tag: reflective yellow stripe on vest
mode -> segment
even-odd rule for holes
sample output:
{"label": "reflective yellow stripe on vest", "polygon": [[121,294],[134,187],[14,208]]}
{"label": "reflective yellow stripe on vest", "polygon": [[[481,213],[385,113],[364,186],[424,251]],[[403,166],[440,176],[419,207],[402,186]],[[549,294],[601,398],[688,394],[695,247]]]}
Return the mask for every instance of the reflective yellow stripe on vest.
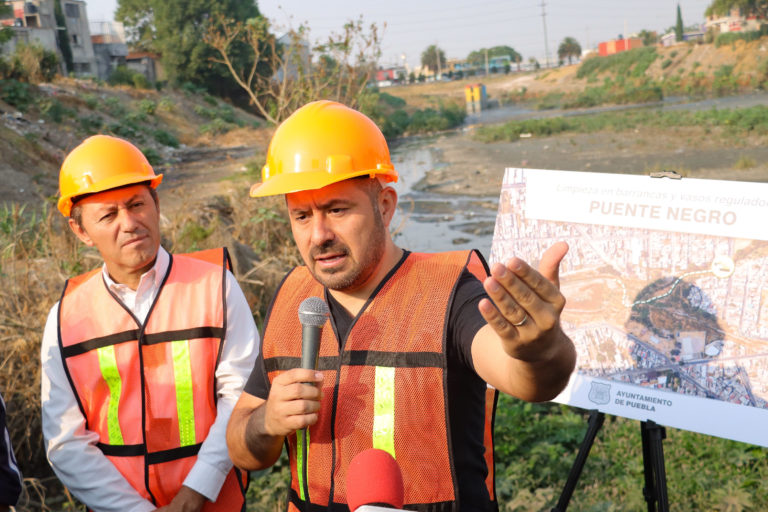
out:
{"label": "reflective yellow stripe on vest", "polygon": [[188,339],[171,342],[176,393],[176,401],[179,426],[180,446],[187,446],[196,444],[192,373]]}
{"label": "reflective yellow stripe on vest", "polygon": [[[305,487],[304,483],[307,467],[308,460],[304,458],[305,433],[306,435],[306,446],[308,447],[310,443],[310,432],[308,428],[297,431],[296,435],[297,439],[297,470],[299,491],[300,499],[307,502],[308,498],[305,494]],[[309,454],[307,449],[307,459]]]}
{"label": "reflective yellow stripe on vest", "polygon": [[117,445],[123,445],[124,443],[121,428],[119,422],[119,413],[118,409],[122,390],[122,384],[120,375],[118,369],[114,345],[110,345],[97,349],[100,371],[109,389],[109,400],[107,408],[107,420],[108,444]]}
{"label": "reflective yellow stripe on vest", "polygon": [[394,391],[395,375],[395,367],[375,367],[374,407],[373,432],[373,447],[386,451],[395,458],[394,433],[394,428],[395,424],[394,413],[395,389]]}

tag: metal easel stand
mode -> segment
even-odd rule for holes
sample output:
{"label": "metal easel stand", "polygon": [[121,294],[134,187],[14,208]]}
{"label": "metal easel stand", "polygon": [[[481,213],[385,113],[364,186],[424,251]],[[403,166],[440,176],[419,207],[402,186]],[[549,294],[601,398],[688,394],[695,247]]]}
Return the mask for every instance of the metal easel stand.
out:
{"label": "metal easel stand", "polygon": [[666,438],[665,427],[648,420],[641,423],[641,428],[643,455],[645,483],[643,494],[648,506],[648,512],[668,512],[669,510],[664,458],[662,441]]}
{"label": "metal easel stand", "polygon": [[588,428],[581,444],[577,455],[557,504],[552,510],[552,512],[565,512],[582,471],[588,455],[598,432],[604,423],[605,414],[596,410],[591,410],[588,422]]}
{"label": "metal easel stand", "polygon": [[[669,510],[662,440],[666,438],[666,432],[664,427],[648,420],[641,423],[641,432],[643,455],[645,484],[643,488],[643,494],[648,506],[648,512],[668,512]],[[550,512],[565,512],[582,471],[596,436],[604,422],[605,414],[596,410],[591,410],[588,422],[588,428],[557,504]]]}

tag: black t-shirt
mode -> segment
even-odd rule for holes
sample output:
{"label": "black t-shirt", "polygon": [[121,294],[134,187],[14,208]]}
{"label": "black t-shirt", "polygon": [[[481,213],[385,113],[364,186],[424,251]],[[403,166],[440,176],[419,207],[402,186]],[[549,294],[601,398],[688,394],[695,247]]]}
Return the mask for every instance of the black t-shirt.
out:
{"label": "black t-shirt", "polygon": [[[483,442],[484,428],[486,383],[475,373],[471,352],[471,347],[475,334],[487,323],[478,310],[478,302],[487,295],[480,281],[466,269],[459,278],[449,313],[447,335],[447,371],[449,426],[462,512],[490,510],[488,493],[485,483],[487,472],[484,460],[484,446]],[[269,384],[260,350],[254,369],[243,389],[250,394],[266,400],[269,392]],[[332,321],[343,345],[354,320],[351,314],[328,293]],[[408,255],[407,250],[401,260],[385,279],[391,277]]]}

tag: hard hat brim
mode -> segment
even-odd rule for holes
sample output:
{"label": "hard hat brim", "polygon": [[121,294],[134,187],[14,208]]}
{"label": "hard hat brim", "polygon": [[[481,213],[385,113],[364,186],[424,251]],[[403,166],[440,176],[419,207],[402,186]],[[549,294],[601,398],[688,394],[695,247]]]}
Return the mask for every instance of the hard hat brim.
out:
{"label": "hard hat brim", "polygon": [[393,169],[372,169],[340,175],[334,175],[324,171],[309,171],[285,173],[270,177],[266,182],[254,184],[250,190],[250,197],[262,197],[287,194],[295,192],[320,189],[331,184],[360,176],[382,177],[389,182],[396,182],[398,178],[397,172]]}
{"label": "hard hat brim", "polygon": [[113,189],[136,184],[145,182],[149,182],[150,187],[154,189],[162,182],[163,174],[158,174],[154,177],[149,179],[146,176],[134,175],[128,178],[124,175],[117,175],[100,181],[98,184],[81,191],[77,196],[66,196],[59,198],[57,205],[60,212],[66,217],[70,216],[71,210],[74,205],[72,199],[78,197],[89,195]]}

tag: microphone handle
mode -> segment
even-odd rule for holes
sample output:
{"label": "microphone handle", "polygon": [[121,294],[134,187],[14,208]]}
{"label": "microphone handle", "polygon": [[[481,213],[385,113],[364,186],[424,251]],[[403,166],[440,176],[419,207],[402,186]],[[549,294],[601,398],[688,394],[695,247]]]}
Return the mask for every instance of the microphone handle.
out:
{"label": "microphone handle", "polygon": [[[320,341],[322,331],[322,327],[307,325],[302,325],[302,343],[301,368],[308,369],[317,370]],[[302,457],[306,462],[308,455],[308,429],[304,428],[297,432],[297,436],[301,436]],[[309,476],[305,473],[303,476],[303,484],[305,487],[304,491],[308,494],[307,482]],[[306,472],[307,468],[305,464],[304,471]]]}
{"label": "microphone handle", "polygon": [[318,365],[318,357],[322,328],[320,327],[306,325],[302,325],[302,345],[301,368],[316,370]]}

